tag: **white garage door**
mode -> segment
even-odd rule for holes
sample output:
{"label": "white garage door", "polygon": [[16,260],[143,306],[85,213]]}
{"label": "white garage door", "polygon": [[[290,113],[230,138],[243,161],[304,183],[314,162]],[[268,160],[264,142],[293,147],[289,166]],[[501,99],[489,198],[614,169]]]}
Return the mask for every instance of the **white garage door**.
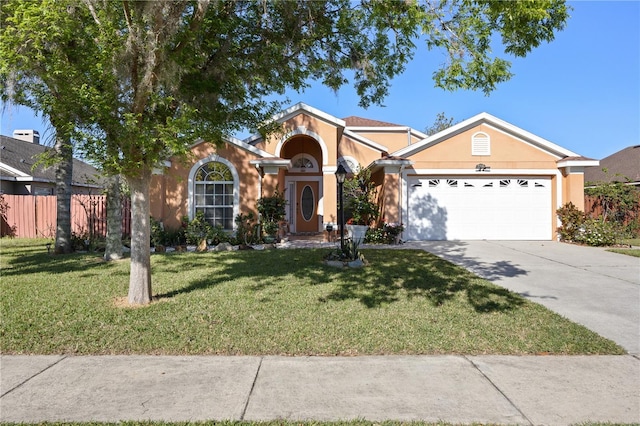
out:
{"label": "white garage door", "polygon": [[552,236],[552,195],[550,178],[505,177],[492,178],[458,177],[421,177],[408,179],[408,224],[405,237],[408,240],[456,240],[460,239],[517,240],[550,240]]}

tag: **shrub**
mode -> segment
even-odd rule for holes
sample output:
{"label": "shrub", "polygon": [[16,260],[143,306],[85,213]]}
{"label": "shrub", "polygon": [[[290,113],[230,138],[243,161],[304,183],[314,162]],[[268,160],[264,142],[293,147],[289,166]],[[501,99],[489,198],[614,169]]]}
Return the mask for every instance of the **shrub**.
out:
{"label": "shrub", "polygon": [[203,212],[197,212],[195,217],[187,225],[185,234],[187,243],[192,244],[199,244],[203,239],[207,239],[207,237],[212,228],[212,225],[206,221],[205,217]]}
{"label": "shrub", "polygon": [[272,236],[276,234],[279,227],[278,222],[284,219],[286,212],[285,208],[287,203],[283,192],[280,192],[277,186],[273,196],[263,197],[257,200],[257,209],[260,214],[260,218],[264,233],[267,235]]}
{"label": "shrub", "polygon": [[152,217],[150,217],[150,235],[151,239],[150,244],[154,247],[161,245],[166,245],[166,234],[163,225],[159,221]]}
{"label": "shrub", "polygon": [[236,239],[238,244],[242,244],[249,245],[258,242],[257,228],[258,226],[255,221],[255,217],[253,213],[249,211],[248,215],[240,214],[235,217],[234,221],[236,225]]}
{"label": "shrub", "polygon": [[231,235],[226,231],[220,225],[212,226],[207,236],[207,240],[209,240],[211,244],[216,245],[225,242],[229,242],[231,239]]}
{"label": "shrub", "polygon": [[583,212],[579,210],[571,203],[567,203],[561,208],[556,211],[563,225],[557,229],[562,241],[573,242],[595,246],[615,245],[623,236],[623,230],[620,225],[614,222],[607,221],[603,218],[590,218]]}
{"label": "shrub", "polygon": [[366,233],[365,240],[366,243],[377,244],[386,244],[387,240],[384,229],[383,227],[378,227],[374,228],[369,228]]}
{"label": "shrub", "polygon": [[376,195],[377,193],[375,184],[371,180],[371,170],[360,168],[358,172],[351,178],[344,181],[344,197],[345,211],[350,212],[351,217],[347,223],[358,225],[369,225],[377,220],[379,213],[378,207],[376,203]]}
{"label": "shrub", "polygon": [[394,223],[386,223],[379,227],[374,228],[370,228],[367,232],[365,240],[367,243],[378,244],[394,244],[396,241],[398,236],[404,231],[404,227],[402,224]]}
{"label": "shrub", "polygon": [[619,230],[615,223],[607,222],[603,218],[593,219],[589,218],[584,222],[581,230],[576,236],[575,241],[592,246],[607,246],[617,244],[619,237]]}
{"label": "shrub", "polygon": [[569,202],[561,208],[557,210],[557,213],[562,225],[558,229],[561,241],[576,242],[585,221],[587,219],[585,213],[576,208],[573,203]]}

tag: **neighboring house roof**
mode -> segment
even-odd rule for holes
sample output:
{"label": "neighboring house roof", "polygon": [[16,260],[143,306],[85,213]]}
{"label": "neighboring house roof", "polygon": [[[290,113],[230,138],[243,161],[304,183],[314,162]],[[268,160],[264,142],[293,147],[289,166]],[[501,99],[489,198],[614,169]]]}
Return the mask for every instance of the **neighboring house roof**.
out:
{"label": "neighboring house roof", "polygon": [[[5,136],[0,136],[0,176],[3,180],[26,181],[34,181],[55,183],[56,179],[55,174],[55,167],[44,167],[42,164],[36,165],[40,155],[51,148],[41,145]],[[94,167],[75,158],[73,162],[72,184],[78,186],[84,186],[99,187],[101,178],[98,170]]]}
{"label": "neighboring house roof", "polygon": [[640,184],[640,145],[635,145],[623,149],[602,159],[599,167],[591,167],[585,168],[584,175],[584,179],[585,183],[590,182],[605,182],[620,181],[624,182],[626,177],[636,184]]}

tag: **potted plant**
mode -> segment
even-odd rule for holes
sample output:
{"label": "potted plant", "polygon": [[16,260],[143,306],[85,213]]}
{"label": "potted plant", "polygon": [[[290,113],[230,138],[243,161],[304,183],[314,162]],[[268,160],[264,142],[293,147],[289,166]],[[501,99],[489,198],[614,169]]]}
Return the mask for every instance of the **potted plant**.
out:
{"label": "potted plant", "polygon": [[265,238],[268,242],[272,242],[276,240],[276,236],[279,228],[279,222],[283,220],[285,216],[286,200],[283,192],[280,192],[277,185],[274,194],[275,195],[260,198],[257,202],[257,209],[260,214],[260,221]]}
{"label": "potted plant", "polygon": [[378,207],[376,203],[376,189],[375,185],[371,180],[371,172],[367,169],[359,169],[357,173],[352,177],[346,180],[344,184],[345,204],[345,209],[351,213],[351,217],[347,222],[346,229],[349,231],[351,238],[359,243],[363,242],[367,231],[370,225],[377,220],[379,214]]}

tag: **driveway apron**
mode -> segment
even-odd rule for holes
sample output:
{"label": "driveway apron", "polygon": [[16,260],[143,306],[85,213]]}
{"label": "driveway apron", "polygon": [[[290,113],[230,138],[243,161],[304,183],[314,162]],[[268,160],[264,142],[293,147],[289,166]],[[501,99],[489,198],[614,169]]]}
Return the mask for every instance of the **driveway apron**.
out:
{"label": "driveway apron", "polygon": [[640,354],[640,259],[633,257],[609,252],[601,248],[586,247],[550,241],[434,241],[430,242],[410,242],[405,244],[404,248],[417,248],[425,250],[466,268],[484,278],[517,293],[554,311],[573,321],[581,324],[624,347],[630,354]]}

